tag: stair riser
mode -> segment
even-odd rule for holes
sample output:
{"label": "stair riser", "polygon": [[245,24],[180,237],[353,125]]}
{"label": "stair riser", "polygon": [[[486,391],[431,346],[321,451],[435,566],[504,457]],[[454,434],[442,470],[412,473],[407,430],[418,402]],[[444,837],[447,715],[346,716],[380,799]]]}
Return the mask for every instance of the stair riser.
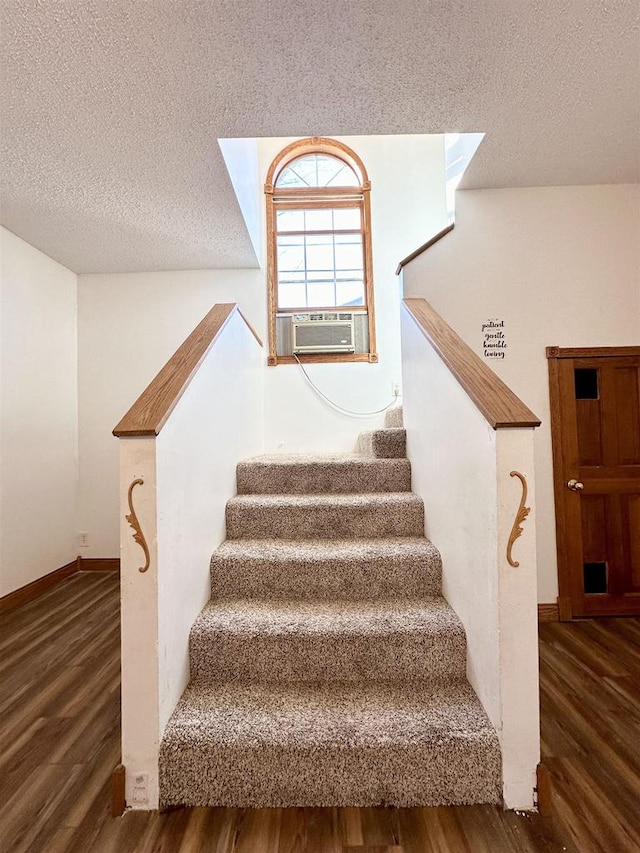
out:
{"label": "stair riser", "polygon": [[310,464],[287,465],[240,463],[237,468],[237,486],[238,494],[293,494],[399,492],[410,491],[411,485],[410,462],[406,459],[383,460],[383,465],[372,463],[359,463],[348,466],[328,463],[324,465]]}
{"label": "stair riser", "polygon": [[226,512],[227,538],[232,539],[247,538],[262,539],[266,538],[299,539],[366,537],[366,538],[420,536],[424,535],[424,511],[422,503],[418,501],[404,504],[396,504],[386,507],[376,503],[354,506],[326,505],[311,507],[279,505],[258,507],[229,501]]}
{"label": "stair riser", "polygon": [[372,636],[317,636],[214,633],[210,632],[192,633],[190,645],[191,677],[202,681],[210,682],[220,680],[298,682],[329,681],[349,682],[440,679],[445,678],[461,678],[465,676],[466,647],[462,630],[450,630],[433,636],[418,632],[395,633]]}
{"label": "stair riser", "polygon": [[390,429],[404,428],[403,417],[403,411],[402,406],[397,406],[387,411],[385,415],[385,428]]}
{"label": "stair riser", "polygon": [[359,452],[380,459],[394,459],[406,457],[406,431],[403,429],[386,429],[361,434],[359,438],[358,445]]}
{"label": "stair riser", "polygon": [[[499,752],[474,741],[471,752],[465,739],[443,739],[429,748],[381,744],[378,748],[363,750],[353,747],[309,747],[279,748],[260,743],[241,747],[215,744],[203,749],[198,742],[160,753],[161,807],[175,805],[262,808],[304,806],[389,806],[404,807],[486,803],[499,803],[501,798],[501,772]],[[460,767],[468,768],[464,774],[459,773]]]}
{"label": "stair riser", "polygon": [[368,600],[393,597],[408,598],[439,595],[441,591],[441,569],[439,557],[427,562],[423,559],[406,559],[364,560],[360,562],[302,562],[290,560],[277,562],[257,559],[221,559],[214,556],[211,565],[212,598],[218,598],[320,600]]}

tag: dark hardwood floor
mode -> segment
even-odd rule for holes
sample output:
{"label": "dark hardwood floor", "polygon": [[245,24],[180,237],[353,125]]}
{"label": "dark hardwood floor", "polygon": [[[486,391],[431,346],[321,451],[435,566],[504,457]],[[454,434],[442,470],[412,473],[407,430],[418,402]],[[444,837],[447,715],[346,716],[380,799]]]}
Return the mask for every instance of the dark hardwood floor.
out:
{"label": "dark hardwood floor", "polygon": [[3,615],[0,630],[0,851],[75,851],[88,853],[143,851],[239,853],[452,853],[520,853],[567,850],[575,853],[640,851],[640,619],[631,619],[542,624],[540,645],[543,760],[553,780],[550,815],[504,812],[491,806],[430,809],[289,809],[285,810],[187,809],[165,813],[128,813],[118,819],[110,817],[110,776],[119,759],[119,671],[118,580],[110,573],[80,573],[62,582],[38,599]]}

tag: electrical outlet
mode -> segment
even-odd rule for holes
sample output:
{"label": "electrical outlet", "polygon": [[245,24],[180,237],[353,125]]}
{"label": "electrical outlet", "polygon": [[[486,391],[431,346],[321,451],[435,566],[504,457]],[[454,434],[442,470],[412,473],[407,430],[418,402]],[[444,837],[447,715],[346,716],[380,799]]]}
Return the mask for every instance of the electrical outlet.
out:
{"label": "electrical outlet", "polygon": [[84,531],[78,533],[78,544],[80,548],[89,548],[89,536],[88,532]]}
{"label": "electrical outlet", "polygon": [[148,773],[144,773],[140,772],[133,775],[132,798],[132,802],[141,804],[148,802]]}

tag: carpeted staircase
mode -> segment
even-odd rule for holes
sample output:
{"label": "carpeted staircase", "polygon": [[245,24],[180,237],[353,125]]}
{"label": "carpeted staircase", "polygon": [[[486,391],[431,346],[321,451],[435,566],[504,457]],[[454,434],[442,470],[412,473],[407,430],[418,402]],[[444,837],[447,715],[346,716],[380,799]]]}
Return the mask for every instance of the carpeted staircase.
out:
{"label": "carpeted staircase", "polygon": [[465,677],[466,647],[463,626],[440,594],[441,568],[439,552],[424,538],[423,503],[410,489],[410,465],[405,456],[405,435],[398,410],[390,412],[387,428],[362,435],[358,454],[317,458],[312,456],[263,456],[238,464],[237,495],[227,505],[227,538],[211,560],[212,598],[192,627],[190,647],[191,681],[163,734],[160,757],[161,804],[246,806],[429,805],[499,802],[501,794],[500,752],[496,734]]}

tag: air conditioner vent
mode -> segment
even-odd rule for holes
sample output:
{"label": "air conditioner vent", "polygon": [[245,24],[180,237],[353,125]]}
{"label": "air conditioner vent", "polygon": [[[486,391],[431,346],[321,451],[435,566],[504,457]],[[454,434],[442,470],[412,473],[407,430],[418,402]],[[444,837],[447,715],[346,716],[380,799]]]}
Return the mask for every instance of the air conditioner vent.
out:
{"label": "air conditioner vent", "polygon": [[309,321],[309,311],[305,311],[288,314],[280,313],[276,318],[276,336],[277,356],[293,356],[293,343],[294,323],[311,323],[315,325],[321,322],[327,322],[325,315],[332,314],[337,316],[337,320],[328,322],[353,322],[353,340],[354,348],[345,351],[357,354],[366,354],[368,350],[368,317],[365,310],[341,310],[336,309],[323,313],[323,320]]}
{"label": "air conditioner vent", "polygon": [[293,353],[332,352],[347,352],[351,353],[355,352],[354,333],[354,320],[343,321],[323,319],[319,320],[311,319],[306,322],[299,322],[292,318]]}

